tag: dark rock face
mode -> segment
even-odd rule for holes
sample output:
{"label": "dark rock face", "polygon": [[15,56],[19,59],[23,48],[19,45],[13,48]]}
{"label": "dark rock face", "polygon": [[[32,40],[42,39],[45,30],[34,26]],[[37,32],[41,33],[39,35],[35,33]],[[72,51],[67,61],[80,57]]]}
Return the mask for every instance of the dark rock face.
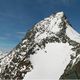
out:
{"label": "dark rock face", "polygon": [[[80,61],[70,69],[67,70],[67,68],[64,73],[64,74],[59,78],[64,80],[67,79],[78,79],[79,80],[80,78]],[[69,65],[68,66],[69,68]]]}
{"label": "dark rock face", "polygon": [[[75,41],[70,39],[66,34],[66,28],[67,28],[66,24],[67,24],[65,20],[66,20],[66,16],[65,18],[64,14],[61,18],[62,21],[60,22],[59,27],[60,29],[61,27],[60,31],[59,31],[56,33],[54,33],[47,29],[45,26],[48,26],[49,27],[51,20],[50,22],[50,18],[46,20],[44,20],[35,25],[26,35],[20,43],[6,56],[2,59],[1,58],[0,62],[4,62],[0,64],[1,71],[0,74],[0,80],[7,80],[5,79],[10,80],[8,79],[13,80],[22,80],[24,78],[25,74],[31,71],[34,67],[31,63],[30,59],[29,61],[30,55],[31,54],[36,54],[35,52],[40,49],[46,48],[45,47],[47,43],[53,43],[55,42],[60,43],[60,42],[64,43],[68,43],[68,44],[73,46],[72,50],[75,51],[76,55],[76,56],[71,55],[71,61],[67,66],[63,74],[60,78],[61,79],[80,79],[80,69],[79,71],[80,63],[78,57],[77,59],[77,63],[73,66],[72,67],[72,62],[80,53],[80,43],[79,43]],[[45,32],[45,30],[48,36],[44,38],[44,37],[39,41],[35,42],[37,41],[34,40],[38,38],[38,36],[42,35]],[[35,37],[38,32],[39,32],[39,33],[36,38]],[[55,16],[54,14],[52,18],[56,17]],[[56,21],[55,24],[57,23]]]}
{"label": "dark rock face", "polygon": [[[72,61],[71,59],[71,61],[67,66],[63,74],[63,75],[59,78],[64,80],[67,79],[80,79],[80,56],[79,58],[80,52],[80,43],[76,43],[75,41],[71,41],[69,42],[71,46],[72,45],[75,47],[71,49],[76,52],[76,56],[75,57],[71,56]],[[76,61],[74,65],[72,66],[71,62],[72,64],[72,62],[76,57]]]}

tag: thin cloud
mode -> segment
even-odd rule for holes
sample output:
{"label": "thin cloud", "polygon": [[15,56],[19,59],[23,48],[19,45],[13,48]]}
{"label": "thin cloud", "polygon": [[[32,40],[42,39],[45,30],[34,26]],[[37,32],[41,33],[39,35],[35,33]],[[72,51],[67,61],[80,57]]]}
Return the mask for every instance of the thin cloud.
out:
{"label": "thin cloud", "polygon": [[0,16],[9,17],[7,18],[12,18],[12,19],[17,17],[14,15],[1,12],[0,11]]}
{"label": "thin cloud", "polygon": [[27,33],[25,32],[17,32],[18,35],[25,35]]}
{"label": "thin cloud", "polygon": [[13,36],[9,33],[6,33],[5,36],[8,37]]}
{"label": "thin cloud", "polygon": [[13,35],[10,33],[6,33],[2,36],[0,36],[0,40],[6,40],[10,39]]}
{"label": "thin cloud", "polygon": [[7,38],[8,37],[0,36],[0,40],[6,40]]}

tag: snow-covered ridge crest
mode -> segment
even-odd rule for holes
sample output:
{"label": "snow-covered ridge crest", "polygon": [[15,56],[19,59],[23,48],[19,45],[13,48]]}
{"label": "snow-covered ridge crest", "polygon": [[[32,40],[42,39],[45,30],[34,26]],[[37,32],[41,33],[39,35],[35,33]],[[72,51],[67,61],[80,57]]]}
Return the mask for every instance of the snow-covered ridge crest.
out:
{"label": "snow-covered ridge crest", "polygon": [[[43,20],[36,24],[34,28],[38,30],[37,34],[35,36],[35,40],[37,36],[38,41],[38,43],[41,38],[42,40],[42,36],[43,38],[48,37],[46,36],[50,34],[48,33],[52,33],[56,34],[60,32],[63,28],[66,28],[65,33],[66,31],[66,34],[70,39],[80,43],[80,34],[73,29],[72,27],[68,22],[65,16],[64,12],[60,12],[56,13],[54,16],[54,14],[47,18],[46,18]],[[38,37],[40,34],[40,38],[38,39]],[[44,34],[43,35],[43,33],[44,33]],[[37,41],[37,40],[36,39],[36,41]]]}
{"label": "snow-covered ridge crest", "polygon": [[66,26],[67,26],[66,33],[69,38],[75,41],[80,43],[80,34],[77,32],[67,23]]}
{"label": "snow-covered ridge crest", "polygon": [[[65,25],[66,19],[64,16],[64,13],[63,12],[59,12],[54,15],[52,15],[47,18],[46,18],[35,25],[34,30],[38,31],[37,32],[35,35],[35,42],[37,42],[38,40],[38,42],[42,39],[47,37],[48,36],[53,36],[51,35],[59,33],[62,29],[66,27]],[[36,39],[37,39],[37,40],[36,41]]]}
{"label": "snow-covered ridge crest", "polygon": [[[1,68],[0,76],[1,80],[11,79],[12,80],[16,80],[23,79],[25,75],[25,73],[27,77],[29,72],[30,73],[32,74],[33,70],[35,73],[36,69],[42,71],[43,68],[43,72],[39,72],[40,76],[43,75],[40,73],[45,73],[44,75],[46,76],[40,78],[47,78],[47,76],[51,74],[48,74],[48,71],[47,71],[47,75],[45,70],[49,70],[48,66],[47,68],[46,60],[47,58],[51,60],[48,60],[51,62],[49,68],[50,66],[51,70],[50,68],[50,72],[52,69],[52,78],[56,78],[59,79],[59,78],[64,72],[65,69],[68,64],[70,64],[70,69],[73,67],[76,62],[75,58],[76,59],[79,53],[79,47],[78,47],[80,44],[79,40],[80,38],[78,34],[76,34],[74,29],[70,28],[71,27],[68,22],[63,12],[59,12],[55,14],[50,16],[51,17],[46,18],[35,25],[34,26],[25,36],[19,44],[3,59],[2,59],[0,64]],[[59,73],[58,78],[55,72],[54,74],[56,76],[53,76],[53,75],[54,69],[57,71],[54,71],[58,73]],[[41,65],[43,61],[42,61],[44,58],[44,64],[46,68],[45,69],[43,65]],[[51,68],[51,64],[52,63],[53,66],[55,64],[55,67],[53,70],[52,66]],[[37,76],[36,72],[34,75],[35,76]],[[59,58],[59,61],[57,60],[55,60]],[[60,66],[62,66],[61,69],[59,67]],[[75,33],[75,37],[73,36],[71,36],[74,35]],[[60,69],[61,71],[62,69],[61,73],[60,74]],[[56,65],[56,61],[58,65]],[[30,78],[27,78],[24,80],[28,79]],[[30,77],[32,78],[31,74]],[[55,56],[56,58],[56,59],[54,58]],[[57,62],[59,62],[60,60],[60,63]],[[39,63],[40,65],[37,64]],[[50,80],[50,77],[48,77],[49,78]],[[58,67],[56,69],[55,68]]]}

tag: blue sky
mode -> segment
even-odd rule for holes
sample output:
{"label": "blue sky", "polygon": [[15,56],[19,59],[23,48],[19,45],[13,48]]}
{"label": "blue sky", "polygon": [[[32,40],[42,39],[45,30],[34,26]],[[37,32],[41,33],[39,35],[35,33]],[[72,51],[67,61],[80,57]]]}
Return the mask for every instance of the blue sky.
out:
{"label": "blue sky", "polygon": [[41,20],[46,17],[50,15],[55,12],[61,11],[65,11],[64,12],[66,15],[68,19],[72,25],[74,29],[78,31],[80,34],[80,0],[0,0],[0,49],[7,49],[7,50],[16,46],[19,42],[23,38],[25,34],[33,25]]}

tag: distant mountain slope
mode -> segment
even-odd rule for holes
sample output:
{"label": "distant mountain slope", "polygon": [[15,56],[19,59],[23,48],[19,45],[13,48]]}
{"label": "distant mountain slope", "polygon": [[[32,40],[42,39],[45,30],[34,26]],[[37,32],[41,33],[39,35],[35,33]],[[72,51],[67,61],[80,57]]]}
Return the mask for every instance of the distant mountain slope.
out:
{"label": "distant mountain slope", "polygon": [[[0,75],[0,79],[3,80],[9,79],[12,80],[17,80],[21,79],[26,80],[30,80],[37,79],[35,80],[42,79],[40,80],[45,79],[62,79],[77,78],[75,79],[80,78],[80,75],[77,74],[80,74],[79,69],[78,70],[77,65],[79,65],[80,57],[80,34],[77,33],[71,26],[68,22],[63,12],[59,12],[55,14],[54,14],[47,18],[46,18],[35,25],[34,26],[25,36],[23,40],[6,56],[2,59],[1,58],[0,65],[0,70],[1,68]],[[68,77],[71,75],[73,77]],[[71,73],[72,72],[74,73]]]}
{"label": "distant mountain slope", "polygon": [[7,54],[7,51],[5,54],[4,52],[0,50],[0,59],[4,58]]}

